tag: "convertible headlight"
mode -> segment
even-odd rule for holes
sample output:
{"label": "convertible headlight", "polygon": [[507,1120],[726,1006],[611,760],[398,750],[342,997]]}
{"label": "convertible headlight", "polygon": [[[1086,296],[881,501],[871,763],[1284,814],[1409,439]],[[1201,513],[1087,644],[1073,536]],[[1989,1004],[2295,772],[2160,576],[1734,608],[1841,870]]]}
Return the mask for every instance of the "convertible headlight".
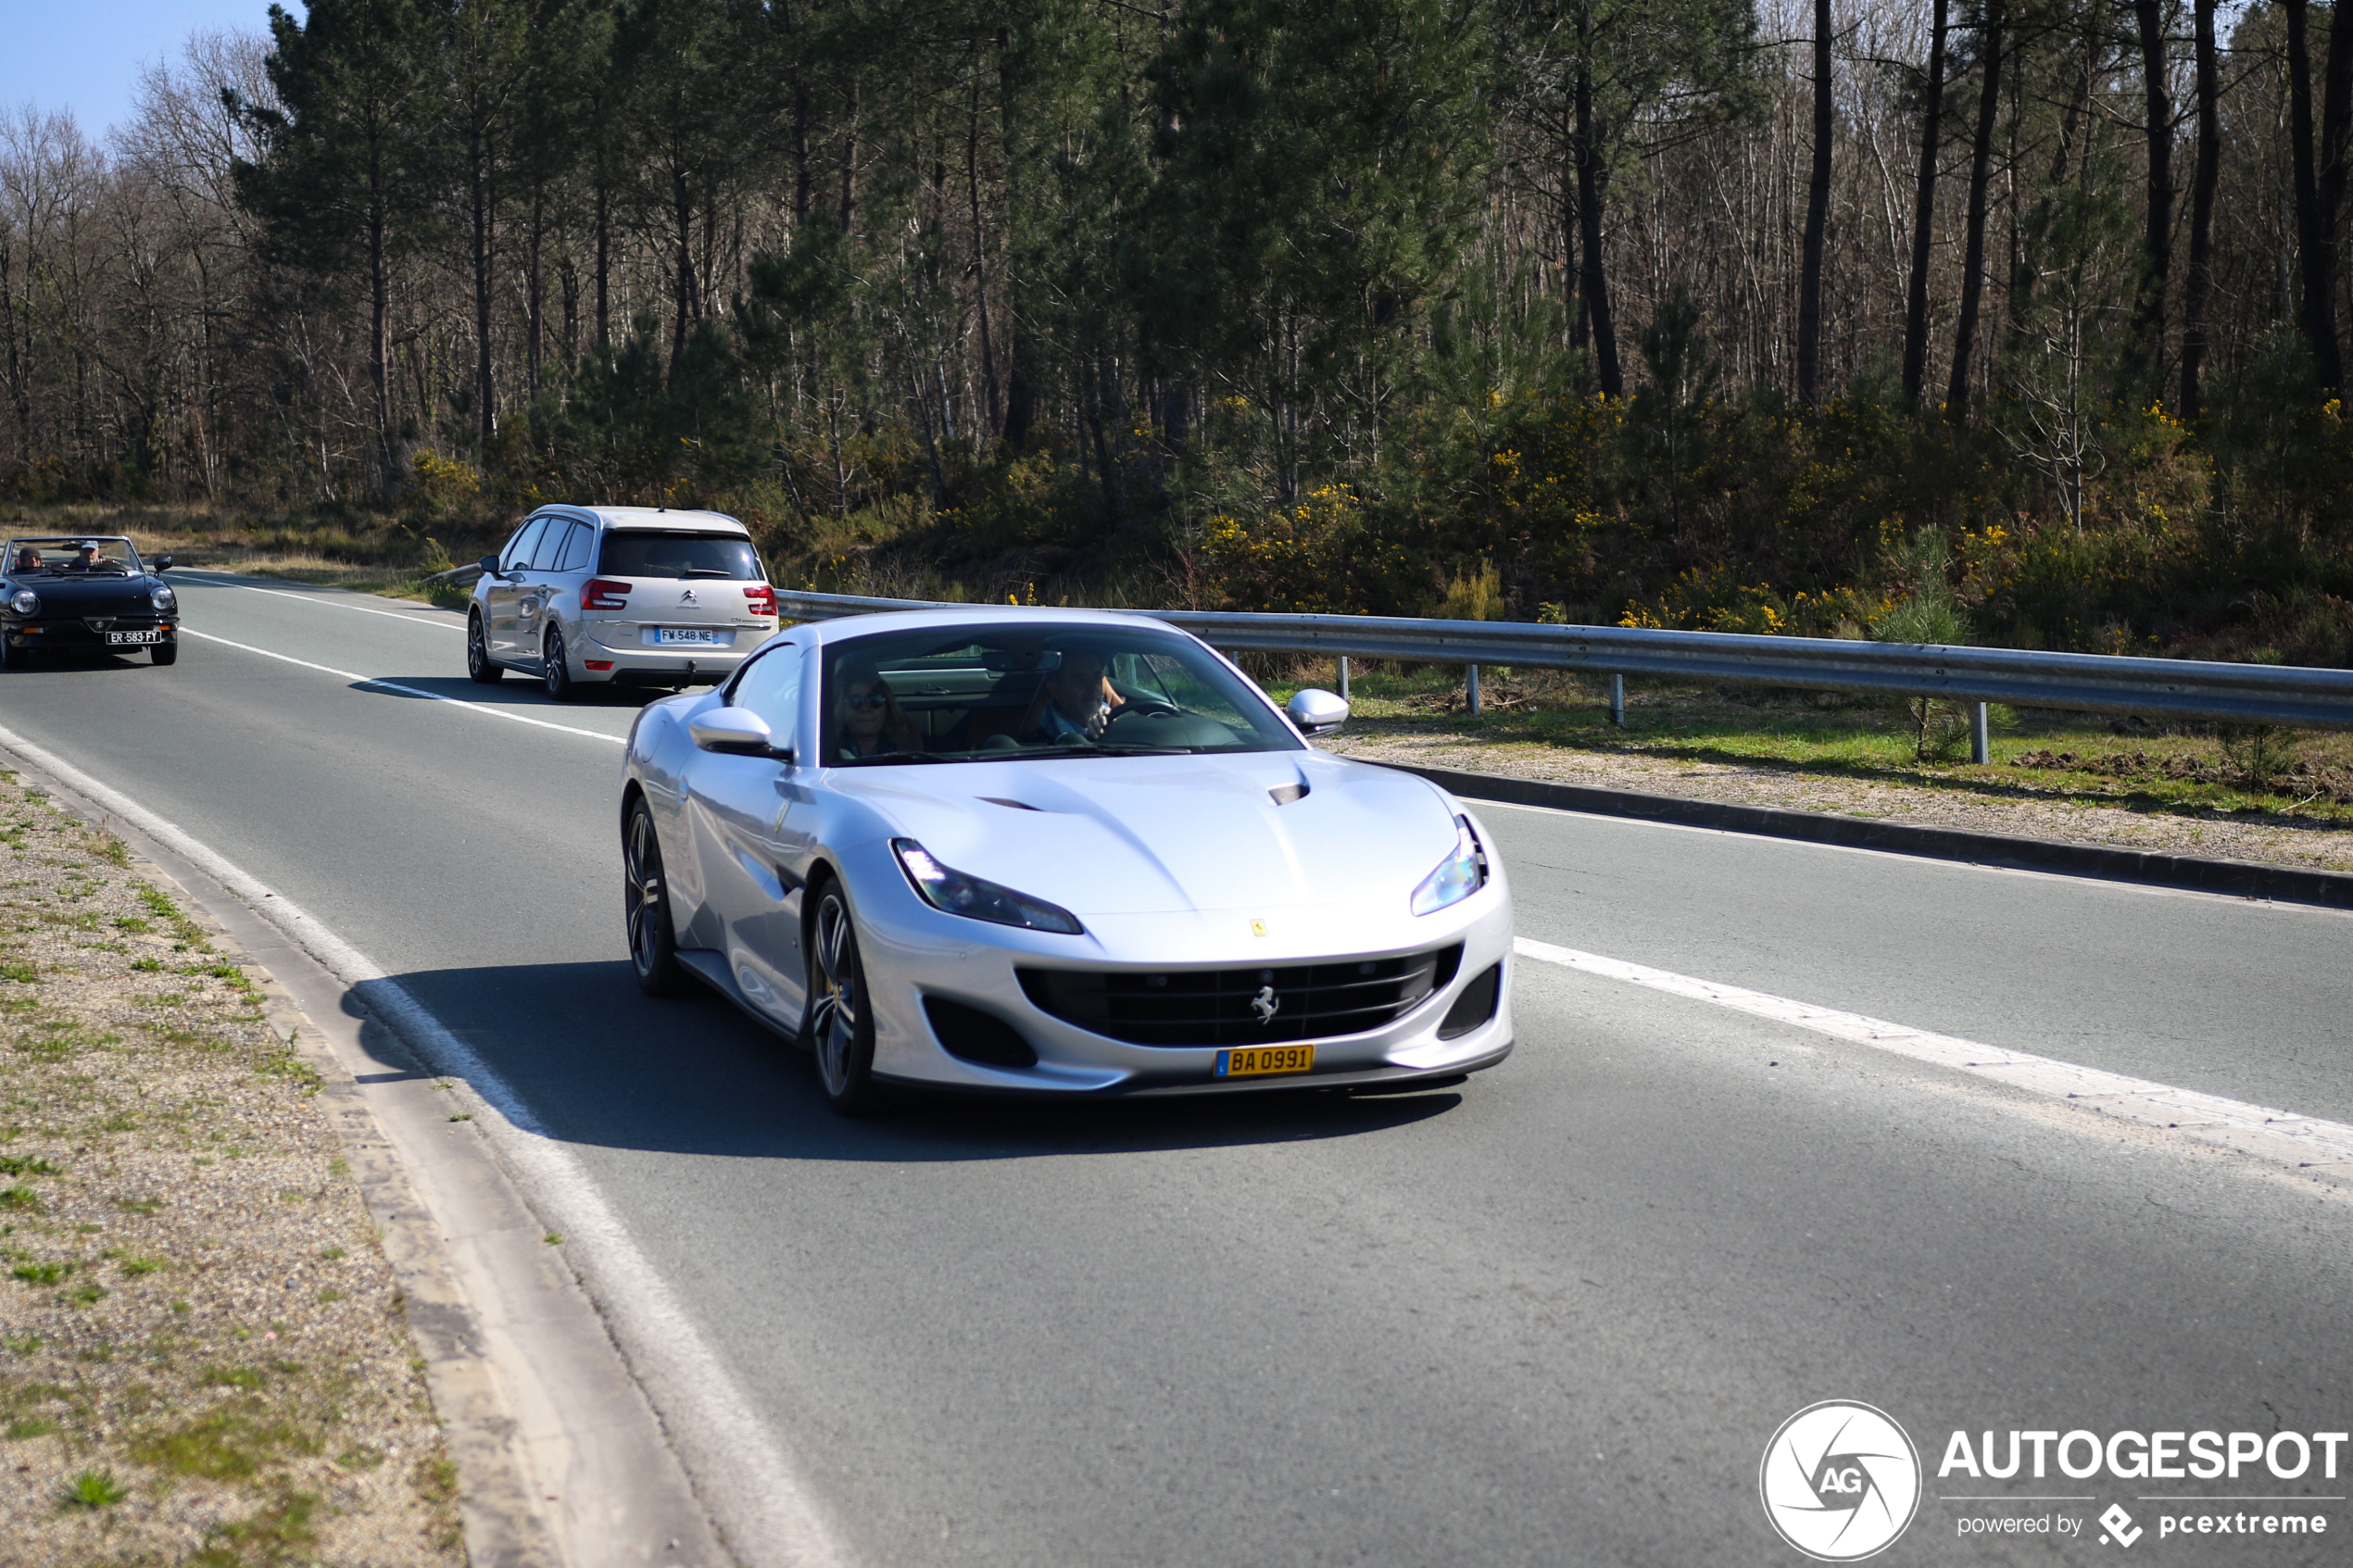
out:
{"label": "convertible headlight", "polygon": [[1487,880],[1487,867],[1482,848],[1466,818],[1457,816],[1457,839],[1453,852],[1421,882],[1412,896],[1411,912],[1417,917],[1452,906],[1478,890]]}
{"label": "convertible headlight", "polygon": [[1000,924],[1067,935],[1082,935],[1084,929],[1075,916],[1059,907],[1000,885],[944,867],[915,841],[902,838],[891,840],[893,850],[913,886],[929,904],[946,912]]}
{"label": "convertible headlight", "polygon": [[170,613],[176,609],[176,593],[169,584],[158,584],[149,593],[152,606],[159,612]]}
{"label": "convertible headlight", "polygon": [[40,607],[38,596],[31,590],[19,590],[11,597],[10,606],[14,612],[21,616],[31,616],[37,614]]}

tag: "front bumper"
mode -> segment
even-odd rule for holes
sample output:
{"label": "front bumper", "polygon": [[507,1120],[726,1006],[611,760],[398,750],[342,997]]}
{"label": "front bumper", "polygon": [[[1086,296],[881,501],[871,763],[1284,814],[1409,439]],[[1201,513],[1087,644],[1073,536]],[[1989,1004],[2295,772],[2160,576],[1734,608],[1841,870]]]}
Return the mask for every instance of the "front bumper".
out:
{"label": "front bumper", "polygon": [[[1502,1061],[1514,1044],[1509,989],[1513,932],[1509,897],[1500,876],[1457,909],[1420,919],[1368,920],[1362,910],[1290,910],[1269,922],[1278,938],[1204,939],[1204,930],[1230,922],[1193,912],[1090,922],[1087,937],[1058,936],[989,925],[940,913],[915,898],[892,863],[887,879],[850,877],[875,1032],[875,1072],[879,1078],[938,1087],[1056,1094],[1134,1096],[1378,1085],[1461,1075]],[[1214,1076],[1219,1046],[1137,1046],[1090,1031],[1042,1010],[1024,991],[1016,969],[1039,966],[1145,972],[1295,966],[1421,953],[1459,943],[1463,953],[1450,979],[1392,1022],[1360,1034],[1283,1042],[1315,1045],[1315,1067],[1310,1073],[1235,1079]],[[950,1054],[925,1011],[925,998],[941,998],[988,1014],[1015,1030],[1037,1056],[1033,1066],[994,1066]],[[1466,989],[1485,984],[1491,970],[1495,990],[1492,1012],[1453,1038],[1441,1038],[1441,1026]],[[875,895],[858,901],[862,885]]]}
{"label": "front bumper", "polygon": [[[94,628],[81,619],[56,618],[0,622],[0,636],[5,636],[10,646],[35,652],[46,648],[136,653],[157,646],[176,644],[177,621],[151,616],[145,618],[112,617],[105,627]],[[154,633],[153,641],[128,644],[110,641],[111,633]]]}

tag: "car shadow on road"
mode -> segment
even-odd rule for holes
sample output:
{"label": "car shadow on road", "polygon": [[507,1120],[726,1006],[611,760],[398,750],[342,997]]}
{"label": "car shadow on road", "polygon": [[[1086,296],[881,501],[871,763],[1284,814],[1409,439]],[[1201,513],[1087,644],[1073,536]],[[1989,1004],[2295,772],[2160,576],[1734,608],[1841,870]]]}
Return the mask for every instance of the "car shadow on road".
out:
{"label": "car shadow on road", "polygon": [[[1453,1086],[1367,1097],[1317,1089],[1265,1090],[1202,1098],[1042,1101],[997,1096],[909,1094],[879,1117],[851,1122],[829,1110],[806,1055],[708,991],[658,1002],[640,994],[625,961],[409,972],[396,977],[399,986],[434,1014],[518,1098],[544,1133],[564,1142],[649,1151],[735,1158],[900,1162],[956,1161],[1257,1145],[1353,1136],[1411,1124],[1446,1112],[1463,1100]],[[380,1056],[409,1056],[371,1023],[368,1036]],[[346,995],[346,1010],[366,1016],[364,985]]]}

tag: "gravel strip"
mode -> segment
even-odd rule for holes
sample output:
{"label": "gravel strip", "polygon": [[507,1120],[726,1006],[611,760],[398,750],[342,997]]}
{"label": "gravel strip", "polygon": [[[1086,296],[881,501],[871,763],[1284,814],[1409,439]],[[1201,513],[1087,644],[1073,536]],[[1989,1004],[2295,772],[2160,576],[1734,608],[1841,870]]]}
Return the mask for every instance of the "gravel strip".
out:
{"label": "gravel strip", "polygon": [[312,1099],[320,1079],[269,1025],[254,976],[163,889],[134,875],[122,844],[95,834],[0,771],[0,1556],[11,1562],[83,1564],[457,1564],[464,1562],[453,1478],[392,1274],[334,1133]]}
{"label": "gravel strip", "polygon": [[1378,721],[1353,721],[1347,731],[1315,742],[1330,752],[1365,759],[1561,782],[1685,798],[1893,821],[2078,844],[2113,847],[2317,870],[2353,871],[2353,828],[2326,822],[2245,823],[2219,814],[2204,816],[1988,794],[1967,784],[1899,784],[1765,765],[1657,758],[1523,740],[1485,741],[1460,734],[1388,726]]}

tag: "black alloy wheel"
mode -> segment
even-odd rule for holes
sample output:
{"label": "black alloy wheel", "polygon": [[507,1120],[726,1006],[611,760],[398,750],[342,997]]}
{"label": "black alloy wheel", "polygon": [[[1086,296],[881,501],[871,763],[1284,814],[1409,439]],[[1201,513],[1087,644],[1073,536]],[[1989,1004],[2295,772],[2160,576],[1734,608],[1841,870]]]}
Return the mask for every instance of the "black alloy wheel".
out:
{"label": "black alloy wheel", "polygon": [[176,640],[166,640],[152,645],[150,650],[151,661],[157,666],[168,666],[176,663],[178,650]]}
{"label": "black alloy wheel", "polygon": [[819,895],[810,957],[809,1008],[803,1038],[814,1055],[823,1091],[831,1108],[844,1116],[866,1116],[882,1108],[883,1093],[872,1076],[875,1034],[853,921],[839,883],[827,882]]}
{"label": "black alloy wheel", "polygon": [[623,828],[625,926],[635,978],[643,993],[663,998],[677,995],[684,987],[686,973],[678,960],[656,826],[646,804],[640,799],[633,802]]}
{"label": "black alloy wheel", "polygon": [[496,684],[502,679],[504,671],[502,667],[491,659],[487,652],[485,637],[481,617],[478,613],[468,616],[466,656],[468,674],[472,681],[482,684]]}
{"label": "black alloy wheel", "polygon": [[578,688],[571,674],[566,646],[560,629],[551,628],[547,634],[543,648],[543,684],[550,701],[564,702],[577,695]]}

